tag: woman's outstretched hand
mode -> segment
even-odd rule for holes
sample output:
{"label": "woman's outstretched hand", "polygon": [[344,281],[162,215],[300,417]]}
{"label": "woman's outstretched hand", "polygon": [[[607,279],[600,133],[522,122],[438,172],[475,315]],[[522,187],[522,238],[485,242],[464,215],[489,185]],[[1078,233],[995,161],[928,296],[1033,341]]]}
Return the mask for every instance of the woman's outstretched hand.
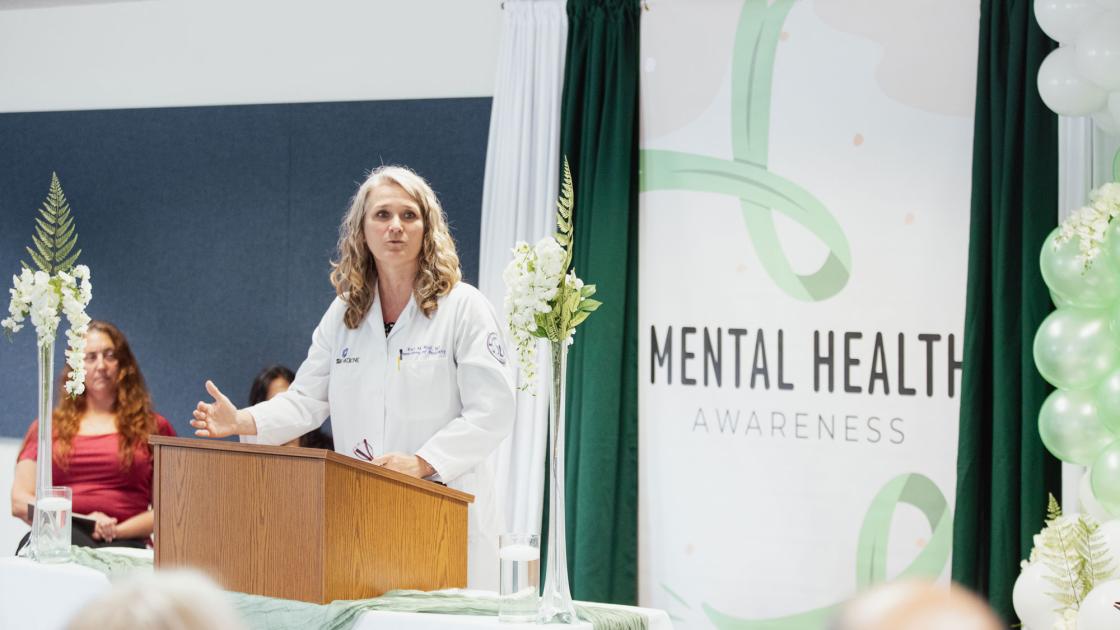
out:
{"label": "woman's outstretched hand", "polygon": [[195,434],[201,437],[219,438],[237,434],[247,433],[243,427],[239,427],[239,411],[211,380],[207,380],[205,384],[206,390],[214,399],[213,403],[208,403],[200,401],[193,413],[192,427],[196,429]]}

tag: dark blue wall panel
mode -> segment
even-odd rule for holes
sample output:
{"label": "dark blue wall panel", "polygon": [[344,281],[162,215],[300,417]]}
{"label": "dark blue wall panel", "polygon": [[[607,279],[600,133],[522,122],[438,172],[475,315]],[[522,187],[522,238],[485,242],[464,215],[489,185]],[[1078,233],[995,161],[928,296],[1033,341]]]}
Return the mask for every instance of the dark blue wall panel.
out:
{"label": "dark blue wall panel", "polygon": [[[46,194],[51,171],[58,172],[78,224],[81,261],[91,267],[94,292],[89,314],[118,324],[133,344],[158,409],[185,435],[190,411],[204,393],[202,382],[211,377],[238,404],[245,404],[252,377],[267,363],[283,362],[295,369],[305,355],[311,332],[334,294],[327,278],[341,216],[366,171],[382,163],[407,164],[428,178],[439,195],[450,220],[467,282],[476,281],[482,183],[491,99],[428,100],[0,114],[0,287],[8,288],[31,237],[35,213]],[[34,331],[29,326],[8,343],[0,340],[0,436],[22,436],[36,409]],[[7,290],[0,294],[0,311],[7,310]]]}

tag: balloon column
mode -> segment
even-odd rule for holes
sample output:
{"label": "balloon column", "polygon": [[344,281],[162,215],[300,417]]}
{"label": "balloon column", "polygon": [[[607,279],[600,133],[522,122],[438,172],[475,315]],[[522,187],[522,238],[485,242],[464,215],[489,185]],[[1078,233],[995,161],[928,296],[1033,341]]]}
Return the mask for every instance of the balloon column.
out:
{"label": "balloon column", "polygon": [[[1047,237],[1040,255],[1041,274],[1058,308],[1041,323],[1034,340],[1034,360],[1041,375],[1057,388],[1042,404],[1038,419],[1039,434],[1046,448],[1064,462],[1089,466],[1089,474],[1078,492],[1084,514],[1061,515],[1053,498],[1047,527],[1035,537],[1035,547],[1014,586],[1013,605],[1025,629],[1102,630],[1120,628],[1120,613],[1111,605],[1120,599],[1120,579],[1115,579],[1113,559],[1120,558],[1120,455],[1120,218],[1120,184],[1108,183],[1090,193],[1090,204],[1075,212]],[[1086,539],[1085,544],[1070,544],[1069,540],[1079,535]],[[1094,576],[1092,584],[1082,579],[1086,575]]]}
{"label": "balloon column", "polygon": [[1035,0],[1034,8],[1037,21],[1042,30],[1062,45],[1050,53],[1039,67],[1038,90],[1044,103],[1057,114],[1068,116],[1090,116],[1104,133],[1112,135],[1120,133],[1120,0]]}
{"label": "balloon column", "polygon": [[1035,336],[1033,352],[1036,365],[1042,376],[1057,388],[1043,403],[1038,420],[1039,433],[1046,448],[1064,462],[1090,466],[1089,488],[1082,501],[1114,518],[1120,517],[1120,220],[1113,220],[1120,215],[1120,184],[1109,183],[1092,192],[1090,205],[1077,211],[1045,240],[1040,259],[1042,275],[1058,308],[1043,321]]}

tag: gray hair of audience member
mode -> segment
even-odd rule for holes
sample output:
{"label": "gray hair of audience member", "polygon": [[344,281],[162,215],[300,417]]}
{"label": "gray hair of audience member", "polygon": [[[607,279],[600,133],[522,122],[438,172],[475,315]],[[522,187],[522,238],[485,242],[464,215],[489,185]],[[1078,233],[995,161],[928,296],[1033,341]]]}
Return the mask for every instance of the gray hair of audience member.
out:
{"label": "gray hair of audience member", "polygon": [[93,600],[77,613],[67,626],[67,630],[121,630],[139,628],[151,630],[242,630],[246,628],[223,590],[203,574],[190,570],[166,570],[148,574],[130,576],[114,584],[109,591]]}
{"label": "gray hair of audience member", "polygon": [[965,588],[955,584],[949,586],[916,580],[904,580],[879,585],[859,595],[845,605],[830,626],[831,630],[998,630],[1006,627],[986,602]]}

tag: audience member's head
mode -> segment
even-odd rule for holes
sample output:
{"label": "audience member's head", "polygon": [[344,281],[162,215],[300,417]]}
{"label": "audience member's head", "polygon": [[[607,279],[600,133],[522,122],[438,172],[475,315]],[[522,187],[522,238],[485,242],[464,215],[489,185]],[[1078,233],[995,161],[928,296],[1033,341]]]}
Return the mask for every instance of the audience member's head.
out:
{"label": "audience member's head", "polygon": [[243,630],[245,627],[226,595],[215,583],[201,573],[188,570],[165,570],[149,574],[135,575],[115,584],[108,592],[92,601],[78,612],[67,626],[68,630],[131,630],[137,628],[152,630]]}
{"label": "audience member's head", "polygon": [[1004,626],[986,602],[959,585],[945,586],[917,580],[904,580],[880,585],[861,594],[846,604],[831,626],[833,630],[998,630]]}
{"label": "audience member's head", "polygon": [[157,430],[150,394],[137,361],[124,334],[114,325],[106,321],[94,320],[88,324],[84,361],[85,388],[82,394],[71,397],[62,389],[74,369],[69,364],[65,365],[59,380],[60,389],[57,406],[53,412],[54,432],[54,457],[60,465],[68,467],[75,436],[79,433],[91,397],[101,397],[113,401],[113,410],[117,432],[121,435],[119,457],[123,467],[131,466],[135,451],[139,449],[148,450],[148,437]]}
{"label": "audience member's head", "polygon": [[295,376],[292,370],[282,365],[273,365],[266,368],[259,373],[252,384],[249,397],[249,406],[254,405],[272,398],[277,394],[287,390],[294,380]]}
{"label": "audience member's head", "polygon": [[[249,404],[254,405],[272,398],[282,392],[287,391],[294,380],[295,376],[292,370],[282,365],[273,365],[266,368],[259,373],[253,383],[250,391]],[[285,444],[287,446],[295,446],[307,448],[334,449],[332,436],[317,428]]]}

